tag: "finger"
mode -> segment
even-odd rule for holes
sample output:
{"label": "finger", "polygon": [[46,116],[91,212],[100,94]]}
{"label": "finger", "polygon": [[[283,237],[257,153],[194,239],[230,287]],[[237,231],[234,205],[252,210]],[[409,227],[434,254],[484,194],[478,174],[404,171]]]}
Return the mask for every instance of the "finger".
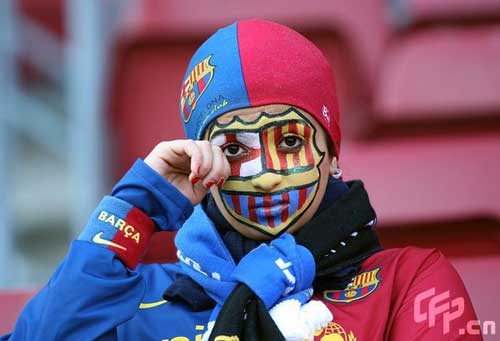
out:
{"label": "finger", "polygon": [[224,174],[224,158],[222,152],[218,146],[211,145],[212,151],[212,169],[206,177],[207,181],[210,181],[210,184],[216,184],[220,187],[224,183],[225,179]]}
{"label": "finger", "polygon": [[224,176],[226,180],[231,174],[231,169],[230,164],[227,157],[224,153],[221,148],[219,148],[223,159],[224,167]]}
{"label": "finger", "polygon": [[163,175],[172,170],[189,172],[190,157],[183,151],[185,142],[185,140],[176,140],[172,141],[164,141],[159,143],[155,147],[147,156],[143,161],[159,173]]}
{"label": "finger", "polygon": [[223,180],[218,185],[220,188],[224,182],[228,179],[231,174],[231,169],[230,164],[227,157],[219,146],[215,146],[216,149],[221,158],[221,159],[223,166],[222,174]]}
{"label": "finger", "polygon": [[204,156],[202,151],[200,147],[192,140],[185,140],[183,144],[183,150],[182,152],[186,154],[190,159],[190,170],[189,179],[192,183],[196,183],[200,178],[199,171],[203,162]]}
{"label": "finger", "polygon": [[170,164],[178,164],[186,161],[187,159],[189,165],[189,161],[191,153],[186,151],[186,145],[194,142],[190,140],[174,140],[172,141],[165,141],[160,143],[153,149],[153,153],[159,158]]}
{"label": "finger", "polygon": [[200,165],[199,170],[197,175],[201,178],[204,179],[210,172],[212,168],[213,156],[213,152],[210,143],[207,141],[195,141],[196,145],[198,146],[200,150],[203,155],[203,159]]}

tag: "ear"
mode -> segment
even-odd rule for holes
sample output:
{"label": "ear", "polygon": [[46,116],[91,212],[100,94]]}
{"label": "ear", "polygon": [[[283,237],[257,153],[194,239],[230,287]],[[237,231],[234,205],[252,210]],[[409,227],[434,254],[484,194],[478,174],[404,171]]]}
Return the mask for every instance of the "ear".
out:
{"label": "ear", "polygon": [[334,156],[331,161],[330,164],[329,169],[329,173],[330,175],[334,175],[334,174],[337,170],[338,169],[338,165],[337,158]]}

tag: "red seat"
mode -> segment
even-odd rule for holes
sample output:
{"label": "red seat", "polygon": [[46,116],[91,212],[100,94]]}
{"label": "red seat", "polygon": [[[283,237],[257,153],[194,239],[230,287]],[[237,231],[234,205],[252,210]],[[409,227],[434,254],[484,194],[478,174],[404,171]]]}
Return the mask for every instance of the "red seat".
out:
{"label": "red seat", "polygon": [[408,26],[421,23],[454,22],[500,18],[500,0],[476,0],[472,1],[468,0],[397,0],[392,2],[393,15],[398,16],[402,16],[409,21],[405,24]]}
{"label": "red seat", "polygon": [[[499,185],[493,180],[500,166],[500,159],[491,156],[499,153],[500,98],[497,93],[500,88],[500,23],[492,21],[492,13],[500,4],[497,0],[472,2],[466,1],[402,0],[390,3],[398,5],[403,18],[408,20],[406,30],[396,29],[390,40],[381,64],[373,98],[374,139],[365,144],[357,143],[344,148],[343,168],[352,169],[356,177],[365,179],[375,204],[379,206],[380,223],[384,226],[405,226],[424,223],[458,221],[465,219],[486,218],[500,221]],[[475,19],[473,26],[465,23],[464,19]]]}
{"label": "red seat", "polygon": [[404,226],[421,223],[461,220],[467,218],[490,218],[500,221],[500,184],[497,180],[500,168],[500,133],[486,134],[478,133],[462,136],[412,137],[389,138],[370,141],[366,143],[347,143],[343,145],[340,158],[340,164],[347,179],[359,178],[364,181],[378,215],[380,224],[384,226]]}
{"label": "red seat", "polygon": [[461,119],[466,120],[489,117],[496,117],[500,119],[500,24],[477,27],[447,27],[418,31],[395,39],[383,62],[374,98],[376,118],[385,123],[426,122]]}
{"label": "red seat", "polygon": [[46,29],[60,37],[65,35],[64,15],[65,13],[65,0],[46,0],[42,1],[36,0],[16,0],[16,5],[22,14],[28,17],[32,20]]}
{"label": "red seat", "polygon": [[26,303],[36,292],[36,290],[27,290],[18,289],[16,290],[0,290],[0,335],[2,335],[11,332],[20,313]]}

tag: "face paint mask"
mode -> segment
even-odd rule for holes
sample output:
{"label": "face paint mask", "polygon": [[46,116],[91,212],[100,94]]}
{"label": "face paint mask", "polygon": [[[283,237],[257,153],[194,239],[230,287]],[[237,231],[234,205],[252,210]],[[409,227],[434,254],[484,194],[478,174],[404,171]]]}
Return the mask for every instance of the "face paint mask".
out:
{"label": "face paint mask", "polygon": [[236,116],[228,123],[215,123],[209,132],[209,139],[212,144],[220,146],[228,158],[231,168],[231,174],[220,190],[221,199],[230,215],[240,222],[270,236],[276,236],[285,231],[297,221],[312,203],[317,193],[320,177],[319,167],[325,155],[318,148],[315,141],[316,129],[297,109],[291,108],[280,114],[263,113],[253,121],[247,122]]}

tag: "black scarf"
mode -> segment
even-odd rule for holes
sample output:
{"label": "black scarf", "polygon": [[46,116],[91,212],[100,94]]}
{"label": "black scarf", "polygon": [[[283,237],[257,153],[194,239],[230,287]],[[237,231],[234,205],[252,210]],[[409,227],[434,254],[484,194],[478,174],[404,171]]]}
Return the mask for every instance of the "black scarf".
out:
{"label": "black scarf", "polygon": [[[348,183],[348,191],[336,199],[331,206],[322,205],[313,219],[302,227],[295,235],[296,241],[310,250],[316,260],[316,276],[313,284],[316,292],[328,289],[343,289],[359,271],[361,262],[374,253],[382,249],[375,232],[366,224],[375,222],[375,214],[361,180]],[[225,302],[219,314],[209,340],[216,340],[216,336],[236,336],[241,340],[249,341],[260,340],[278,341],[284,339],[261,300],[245,284],[239,284]],[[185,275],[179,274],[174,282],[165,292],[164,298],[171,301],[183,301],[196,311],[206,310],[214,307],[215,303],[203,290],[200,286]],[[209,197],[205,203],[206,211],[217,227],[224,241],[236,262],[256,246],[258,242],[244,238],[228,226],[218,210],[213,210],[214,203]]]}

